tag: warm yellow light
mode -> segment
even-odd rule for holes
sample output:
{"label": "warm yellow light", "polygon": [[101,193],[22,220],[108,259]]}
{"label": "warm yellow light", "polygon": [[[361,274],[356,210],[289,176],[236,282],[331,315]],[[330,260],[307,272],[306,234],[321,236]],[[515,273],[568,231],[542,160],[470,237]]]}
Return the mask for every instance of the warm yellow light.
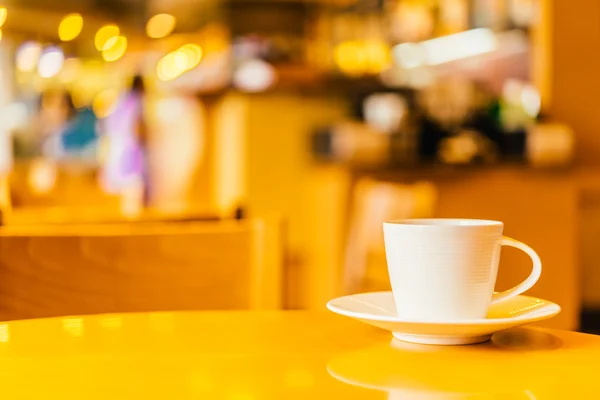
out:
{"label": "warm yellow light", "polygon": [[103,46],[102,51],[107,50],[111,48],[117,43],[119,36],[113,36],[106,41]]}
{"label": "warm yellow light", "polygon": [[119,36],[120,30],[118,26],[114,25],[105,25],[98,30],[95,36],[95,46],[98,51],[104,50],[106,44],[109,39]]}
{"label": "warm yellow light", "polygon": [[115,89],[106,89],[99,93],[94,99],[92,103],[92,109],[97,118],[104,118],[110,115],[114,110],[119,94]]}
{"label": "warm yellow light", "polygon": [[380,73],[390,65],[391,59],[390,49],[385,42],[374,40],[364,42],[363,49],[365,56],[366,65],[364,67],[365,72],[373,74]]}
{"label": "warm yellow light", "polygon": [[125,36],[121,36],[111,38],[107,41],[103,50],[102,55],[105,61],[111,62],[119,59],[125,54],[127,47],[127,40]]}
{"label": "warm yellow light", "polygon": [[359,42],[355,41],[346,41],[337,46],[334,51],[334,60],[340,70],[348,75],[359,75],[363,72],[363,68],[365,64],[365,55]]}
{"label": "warm yellow light", "polygon": [[174,79],[198,65],[202,58],[203,54],[202,48],[198,45],[194,44],[186,44],[177,50],[164,56],[157,65],[157,75],[160,80],[167,81]]}
{"label": "warm yellow light", "polygon": [[156,69],[156,73],[159,80],[163,81],[167,81],[173,79],[173,77],[171,77],[171,73],[167,70],[166,65],[165,57],[162,57],[157,64]]}
{"label": "warm yellow light", "polygon": [[80,33],[82,29],[83,25],[83,20],[82,16],[78,13],[73,13],[64,17],[59,26],[59,38],[63,41],[70,41],[76,38]]}
{"label": "warm yellow light", "polygon": [[0,41],[2,39],[3,33],[1,29],[0,30]]}
{"label": "warm yellow light", "polygon": [[348,75],[354,76],[368,73],[373,74],[378,73],[385,69],[390,63],[391,58],[389,49],[385,42],[374,40],[368,40],[366,41],[348,41],[340,43],[334,50],[334,60],[340,70]]}
{"label": "warm yellow light", "polygon": [[0,28],[4,24],[7,18],[7,9],[4,7],[0,7]]}
{"label": "warm yellow light", "polygon": [[187,61],[187,65],[186,69],[190,69],[193,68],[199,64],[203,56],[203,50],[199,45],[195,44],[186,44],[181,47],[178,51],[180,53],[185,54]]}
{"label": "warm yellow light", "polygon": [[173,52],[168,54],[162,58],[159,62],[157,66],[157,75],[160,80],[164,81],[168,81],[174,79],[182,74],[185,70],[185,68],[181,68],[181,60],[177,52]]}
{"label": "warm yellow light", "polygon": [[157,14],[148,20],[146,27],[146,31],[147,35],[151,38],[162,38],[167,36],[174,30],[176,23],[176,18],[169,14]]}
{"label": "warm yellow light", "polygon": [[177,51],[173,53],[173,61],[176,69],[181,71],[185,71],[187,69],[188,63],[188,59],[186,54],[178,51]]}

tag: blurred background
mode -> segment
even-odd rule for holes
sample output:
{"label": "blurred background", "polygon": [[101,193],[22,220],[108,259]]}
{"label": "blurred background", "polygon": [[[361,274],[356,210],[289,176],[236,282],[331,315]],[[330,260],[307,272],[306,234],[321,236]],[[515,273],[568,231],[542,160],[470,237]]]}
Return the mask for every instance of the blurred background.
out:
{"label": "blurred background", "polygon": [[[596,110],[598,61],[589,54],[600,44],[600,5],[589,0],[577,5],[538,0],[7,0],[0,3],[0,201],[4,225],[131,221],[149,218],[200,219],[241,219],[276,212],[284,222],[283,298],[285,308],[320,308],[337,293],[387,289],[381,227],[384,219],[419,217],[467,217],[503,220],[506,234],[533,246],[545,262],[543,278],[531,293],[560,303],[564,311],[557,319],[559,327],[600,329],[600,251],[595,243],[600,237],[600,113]],[[508,250],[503,255],[499,286],[508,288],[530,273],[526,257]]]}

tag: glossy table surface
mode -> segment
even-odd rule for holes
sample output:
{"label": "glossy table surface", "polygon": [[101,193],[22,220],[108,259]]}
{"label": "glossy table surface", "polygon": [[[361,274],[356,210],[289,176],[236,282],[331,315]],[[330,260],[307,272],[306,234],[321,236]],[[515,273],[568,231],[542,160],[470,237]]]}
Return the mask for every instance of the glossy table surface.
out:
{"label": "glossy table surface", "polygon": [[569,332],[530,328],[522,328],[497,334],[486,344],[457,347],[438,347],[409,344],[393,340],[389,333],[333,314],[296,311],[252,312],[214,312],[154,313],[57,318],[0,323],[0,389],[4,398],[83,399],[201,399],[247,400],[270,399],[540,399],[586,399],[599,398],[600,337]]}

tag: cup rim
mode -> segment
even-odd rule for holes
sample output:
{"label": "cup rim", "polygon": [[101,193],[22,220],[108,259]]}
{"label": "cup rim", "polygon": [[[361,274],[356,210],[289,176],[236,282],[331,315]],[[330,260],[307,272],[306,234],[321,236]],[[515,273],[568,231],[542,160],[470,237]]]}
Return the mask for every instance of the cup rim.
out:
{"label": "cup rim", "polygon": [[421,228],[453,228],[451,229],[462,228],[493,227],[504,226],[503,222],[494,220],[461,218],[419,218],[417,219],[399,219],[384,221],[383,225]]}

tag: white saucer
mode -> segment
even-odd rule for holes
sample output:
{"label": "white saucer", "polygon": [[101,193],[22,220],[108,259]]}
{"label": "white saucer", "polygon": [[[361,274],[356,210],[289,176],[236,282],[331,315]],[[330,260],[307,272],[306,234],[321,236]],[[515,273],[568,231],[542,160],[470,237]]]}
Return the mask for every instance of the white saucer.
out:
{"label": "white saucer", "polygon": [[328,309],[338,314],[354,318],[366,323],[392,332],[395,338],[412,343],[443,345],[456,345],[480,343],[489,340],[494,333],[530,323],[547,319],[557,315],[561,309],[557,304],[537,298],[525,296],[518,296],[490,306],[487,318],[483,319],[452,321],[412,321],[400,319],[396,314],[392,292],[381,292],[365,293],[341,297],[330,301],[327,305]]}

